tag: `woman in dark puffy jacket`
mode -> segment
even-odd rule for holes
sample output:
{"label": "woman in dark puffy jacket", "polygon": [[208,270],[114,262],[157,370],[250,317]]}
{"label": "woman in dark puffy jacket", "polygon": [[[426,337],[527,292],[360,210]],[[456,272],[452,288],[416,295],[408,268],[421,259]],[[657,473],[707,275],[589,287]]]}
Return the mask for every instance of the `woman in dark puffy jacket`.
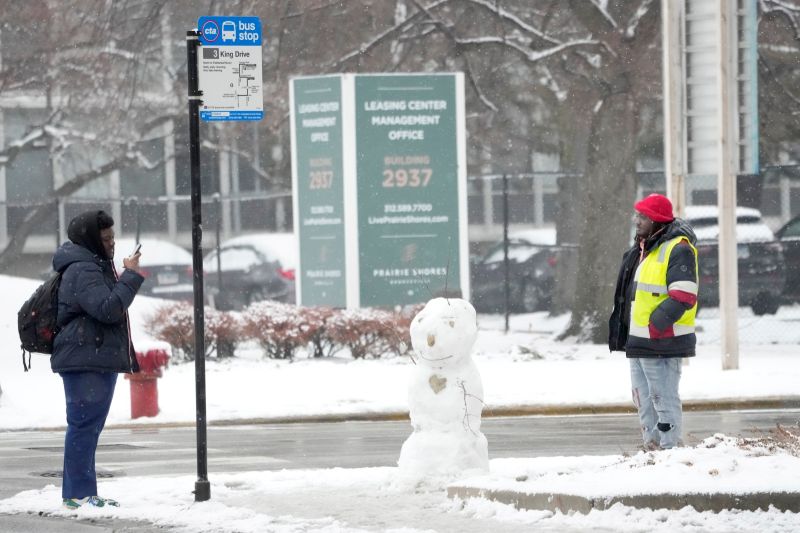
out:
{"label": "woman in dark puffy jacket", "polygon": [[145,278],[139,273],[139,253],[123,259],[124,271],[118,275],[113,265],[114,247],[113,218],[103,211],[94,210],[79,215],[70,222],[68,229],[69,241],[60,246],[53,257],[53,269],[63,274],[58,295],[58,324],[61,329],[54,340],[51,368],[63,378],[66,401],[67,429],[65,438],[62,495],[64,508],[76,509],[85,504],[94,506],[119,505],[115,501],[98,497],[95,466],[96,447],[110,408],[118,373],[133,373],[139,370],[131,340],[127,311]]}

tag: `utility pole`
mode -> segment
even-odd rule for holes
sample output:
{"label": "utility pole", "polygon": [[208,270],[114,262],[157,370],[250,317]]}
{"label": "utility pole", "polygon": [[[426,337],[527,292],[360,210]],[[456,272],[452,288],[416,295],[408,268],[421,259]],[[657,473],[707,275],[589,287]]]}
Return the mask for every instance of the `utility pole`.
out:
{"label": "utility pole", "polygon": [[686,137],[684,127],[684,108],[683,104],[685,79],[683,68],[681,35],[683,2],[676,2],[672,0],[661,0],[662,16],[663,111],[664,121],[664,157],[667,195],[672,202],[676,215],[680,217],[684,215],[686,202],[685,185],[686,168],[685,157]]}
{"label": "utility pole", "polygon": [[736,151],[735,110],[731,105],[735,100],[733,92],[736,88],[735,64],[732,59],[731,38],[735,36],[736,3],[725,0],[717,0],[719,10],[717,19],[718,35],[718,67],[717,76],[719,100],[718,113],[719,140],[718,147],[719,162],[718,179],[719,241],[719,305],[722,337],[721,342],[722,370],[739,369],[739,345],[737,321],[738,305],[738,265],[736,231],[736,166],[734,162]]}

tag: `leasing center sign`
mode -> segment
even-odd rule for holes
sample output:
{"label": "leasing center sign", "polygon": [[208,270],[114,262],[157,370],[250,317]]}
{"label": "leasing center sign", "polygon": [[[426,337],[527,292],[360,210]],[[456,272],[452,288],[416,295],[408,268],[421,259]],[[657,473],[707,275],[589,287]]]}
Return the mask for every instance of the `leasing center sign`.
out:
{"label": "leasing center sign", "polygon": [[294,79],[291,84],[293,180],[295,224],[295,234],[299,237],[301,266],[297,271],[296,285],[299,293],[297,301],[309,306],[346,307],[343,157],[342,144],[341,75]]}
{"label": "leasing center sign", "polygon": [[459,220],[467,215],[459,210],[459,177],[456,75],[375,75],[355,77],[357,157],[361,304],[368,306],[400,305],[425,301],[447,289],[463,289],[459,270],[462,244],[459,237]]}
{"label": "leasing center sign", "polygon": [[[334,94],[316,77],[316,88],[303,78],[293,79],[293,172],[296,176],[295,228],[299,228],[301,270],[315,263],[323,250],[330,250],[320,238],[322,233],[314,218],[343,221],[345,276],[338,281],[346,286],[346,307],[396,306],[424,302],[436,295],[460,293],[469,298],[463,74],[341,75],[341,113],[333,111]],[[323,286],[309,277],[301,280],[297,300],[304,305],[319,301],[322,293],[331,294],[332,285]],[[337,268],[315,269],[315,274],[325,273],[325,283],[335,280]],[[334,225],[326,228],[328,244],[337,243]],[[341,181],[337,157],[323,154],[341,152]],[[333,180],[313,180],[323,172]],[[311,191],[312,187],[325,187],[329,192]],[[320,286],[308,293],[309,283]],[[321,103],[312,104],[316,94]],[[316,199],[328,198],[324,205]],[[301,99],[309,104],[302,108]]]}

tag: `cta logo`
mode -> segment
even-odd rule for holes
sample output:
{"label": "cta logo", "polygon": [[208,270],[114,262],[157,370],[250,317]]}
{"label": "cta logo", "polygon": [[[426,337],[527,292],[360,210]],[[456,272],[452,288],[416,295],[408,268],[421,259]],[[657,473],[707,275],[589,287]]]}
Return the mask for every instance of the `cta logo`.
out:
{"label": "cta logo", "polygon": [[203,24],[200,31],[205,41],[211,43],[215,42],[219,38],[220,34],[219,27],[215,21],[211,20],[206,20]]}

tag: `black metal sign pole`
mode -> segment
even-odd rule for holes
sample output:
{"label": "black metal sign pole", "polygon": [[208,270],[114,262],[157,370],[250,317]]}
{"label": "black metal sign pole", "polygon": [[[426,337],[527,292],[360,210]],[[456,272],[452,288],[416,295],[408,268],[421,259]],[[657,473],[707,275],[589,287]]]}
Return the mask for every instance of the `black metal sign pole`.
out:
{"label": "black metal sign pole", "polygon": [[191,184],[192,238],[193,262],[194,315],[195,351],[196,407],[197,447],[197,464],[198,478],[195,484],[195,501],[206,501],[210,499],[210,484],[207,478],[207,437],[205,368],[203,274],[201,210],[201,193],[199,115],[202,93],[199,89],[198,72],[198,63],[199,31],[190,29],[187,33],[187,58],[189,113],[189,128]]}
{"label": "black metal sign pole", "polygon": [[507,174],[503,174],[502,179],[503,209],[503,257],[504,279],[504,296],[505,332],[508,333],[509,329],[510,301],[510,281],[509,244],[509,238],[508,234],[509,226],[508,191],[508,179]]}

